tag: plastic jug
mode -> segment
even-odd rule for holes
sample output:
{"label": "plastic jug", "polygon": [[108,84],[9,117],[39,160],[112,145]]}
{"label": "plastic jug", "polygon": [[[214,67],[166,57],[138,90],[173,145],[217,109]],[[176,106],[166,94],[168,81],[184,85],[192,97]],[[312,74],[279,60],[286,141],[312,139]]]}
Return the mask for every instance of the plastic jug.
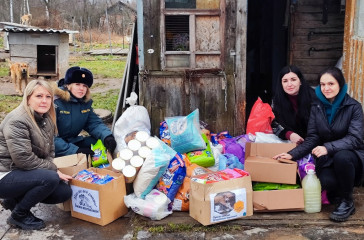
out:
{"label": "plastic jug", "polygon": [[302,185],[304,193],[304,211],[308,213],[316,213],[321,211],[321,186],[320,182],[315,173],[315,169],[308,169],[307,174],[302,181]]}

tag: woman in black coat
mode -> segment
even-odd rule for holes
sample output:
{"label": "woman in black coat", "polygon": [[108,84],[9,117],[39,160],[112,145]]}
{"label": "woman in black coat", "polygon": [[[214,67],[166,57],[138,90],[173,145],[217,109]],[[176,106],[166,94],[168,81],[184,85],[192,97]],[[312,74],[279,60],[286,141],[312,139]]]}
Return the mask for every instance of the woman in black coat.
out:
{"label": "woman in black coat", "polygon": [[289,65],[282,68],[279,74],[276,89],[273,100],[272,108],[275,118],[272,122],[271,126],[275,135],[284,140],[289,140],[294,143],[299,144],[303,141],[306,136],[308,122],[309,118],[310,108],[313,98],[315,98],[314,90],[306,83],[303,75],[299,69],[299,68],[293,65]]}
{"label": "woman in black coat", "polygon": [[287,153],[278,154],[273,158],[299,159],[311,152],[316,158],[316,170],[323,189],[328,190],[328,196],[335,196],[338,201],[338,205],[330,215],[330,219],[334,221],[345,221],[355,212],[355,208],[353,198],[353,189],[355,185],[359,185],[362,180],[364,161],[363,126],[363,112],[361,104],[352,98],[347,93],[347,87],[342,71],[335,67],[331,67],[324,71],[319,76],[320,85],[315,90],[318,100],[312,105],[310,117],[308,125],[307,137],[303,143]]}

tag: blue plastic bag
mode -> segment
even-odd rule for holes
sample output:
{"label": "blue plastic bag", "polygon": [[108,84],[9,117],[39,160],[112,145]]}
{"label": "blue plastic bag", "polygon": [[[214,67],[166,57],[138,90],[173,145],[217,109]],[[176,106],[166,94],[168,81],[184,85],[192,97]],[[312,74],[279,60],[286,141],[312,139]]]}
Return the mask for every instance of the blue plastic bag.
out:
{"label": "blue plastic bag", "polygon": [[166,119],[170,135],[171,141],[171,147],[176,151],[182,154],[185,153],[197,150],[201,150],[206,149],[206,145],[200,133],[199,120],[199,110],[197,109],[191,113],[187,116],[170,117]]}

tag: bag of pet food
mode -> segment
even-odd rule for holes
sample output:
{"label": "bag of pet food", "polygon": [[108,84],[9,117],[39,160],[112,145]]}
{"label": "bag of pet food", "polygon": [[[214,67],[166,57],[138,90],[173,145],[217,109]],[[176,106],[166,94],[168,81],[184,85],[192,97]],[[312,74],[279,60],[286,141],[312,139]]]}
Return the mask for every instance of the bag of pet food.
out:
{"label": "bag of pet food", "polygon": [[199,117],[199,110],[197,109],[191,113],[187,116],[169,117],[165,119],[167,123],[171,141],[171,147],[176,151],[180,153],[184,153],[197,150],[205,149],[206,145],[203,139],[200,134]]}
{"label": "bag of pet food", "polygon": [[213,166],[215,163],[214,157],[212,152],[211,147],[206,135],[205,134],[201,134],[202,137],[206,145],[206,149],[189,152],[188,151],[187,156],[191,163],[194,163],[200,166],[207,167]]}
{"label": "bag of pet food", "polygon": [[94,151],[94,156],[93,154],[92,159],[91,163],[93,167],[97,167],[104,164],[108,164],[106,148],[102,142],[101,139],[97,139],[99,140],[93,145],[91,143],[91,150]]}
{"label": "bag of pet food", "polygon": [[160,179],[156,187],[156,189],[162,192],[163,193],[173,202],[174,198],[177,193],[178,190],[182,184],[184,179],[186,175],[186,167],[181,154],[177,153],[170,161],[168,166],[167,168]]}

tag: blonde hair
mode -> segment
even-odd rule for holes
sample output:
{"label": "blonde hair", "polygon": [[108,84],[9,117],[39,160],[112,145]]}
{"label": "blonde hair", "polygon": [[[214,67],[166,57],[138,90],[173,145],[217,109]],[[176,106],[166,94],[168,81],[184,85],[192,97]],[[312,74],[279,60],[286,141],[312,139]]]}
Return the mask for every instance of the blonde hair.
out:
{"label": "blonde hair", "polygon": [[30,108],[28,104],[29,99],[32,95],[35,89],[36,89],[40,86],[44,87],[51,95],[51,105],[49,111],[47,112],[50,117],[55,128],[55,133],[57,133],[56,116],[55,108],[54,103],[54,94],[53,90],[51,86],[47,81],[43,80],[31,80],[27,85],[24,91],[23,99],[22,100],[22,104],[28,114],[32,120],[37,129],[40,131],[40,130],[38,126],[34,117],[34,109]]}

